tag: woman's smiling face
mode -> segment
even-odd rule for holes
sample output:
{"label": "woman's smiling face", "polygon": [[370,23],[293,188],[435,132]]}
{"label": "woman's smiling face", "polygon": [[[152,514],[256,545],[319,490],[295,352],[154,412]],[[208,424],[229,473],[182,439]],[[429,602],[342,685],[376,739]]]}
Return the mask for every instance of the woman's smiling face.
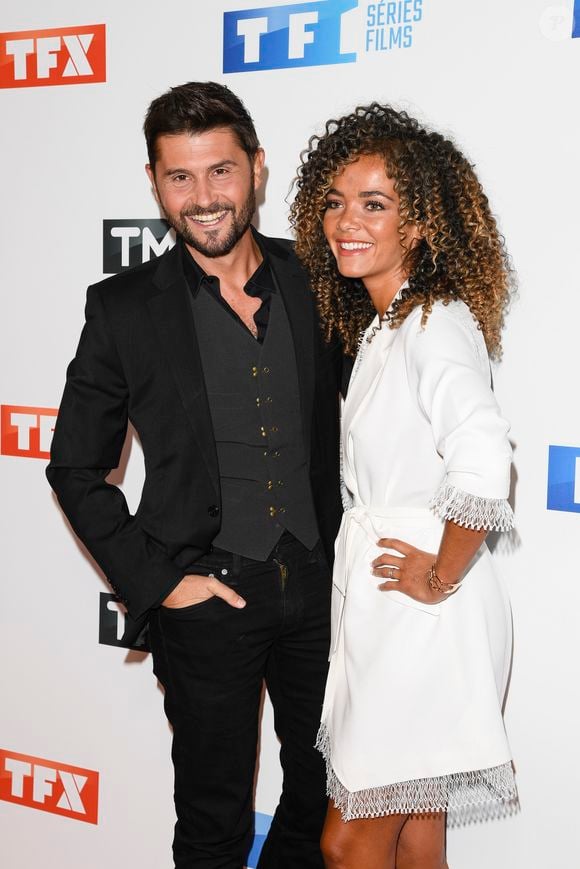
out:
{"label": "woman's smiling face", "polygon": [[[378,310],[383,306],[376,301],[386,301],[385,309],[407,276],[404,272],[403,261],[406,251],[402,244],[400,232],[399,198],[394,188],[394,181],[387,176],[383,157],[379,155],[364,155],[346,165],[334,179],[326,197],[326,208],[323,221],[323,230],[342,276],[362,280]],[[408,248],[418,236],[416,228],[410,225],[403,234],[404,241]]]}

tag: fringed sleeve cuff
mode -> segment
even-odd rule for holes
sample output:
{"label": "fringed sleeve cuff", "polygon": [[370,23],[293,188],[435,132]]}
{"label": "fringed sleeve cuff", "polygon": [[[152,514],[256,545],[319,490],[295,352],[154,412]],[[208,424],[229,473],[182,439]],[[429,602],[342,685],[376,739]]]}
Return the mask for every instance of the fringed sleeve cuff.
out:
{"label": "fringed sleeve cuff", "polygon": [[430,503],[431,508],[442,520],[450,520],[461,526],[476,530],[484,530],[509,531],[514,525],[514,517],[512,509],[508,501],[504,499],[487,498],[473,495],[444,482]]}

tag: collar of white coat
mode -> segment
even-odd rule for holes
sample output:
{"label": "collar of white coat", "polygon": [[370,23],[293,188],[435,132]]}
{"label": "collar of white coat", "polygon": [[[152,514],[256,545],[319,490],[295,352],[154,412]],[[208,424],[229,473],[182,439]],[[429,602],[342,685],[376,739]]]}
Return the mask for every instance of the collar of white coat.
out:
{"label": "collar of white coat", "polygon": [[[409,287],[409,283],[406,279],[399,288],[395,294],[388,307],[386,313],[387,315],[392,309],[393,304],[401,295],[403,290]],[[383,323],[385,322],[384,317],[379,319],[379,315],[380,314],[376,313],[373,319],[367,328],[367,331],[373,329],[377,330],[381,328]]]}

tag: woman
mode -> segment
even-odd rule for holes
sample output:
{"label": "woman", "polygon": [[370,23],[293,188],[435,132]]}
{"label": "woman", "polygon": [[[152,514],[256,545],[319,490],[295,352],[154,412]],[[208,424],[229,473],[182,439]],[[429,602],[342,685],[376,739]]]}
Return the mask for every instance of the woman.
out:
{"label": "woman", "polygon": [[499,356],[501,323],[509,295],[510,273],[506,252],[482,189],[469,163],[448,139],[426,130],[406,114],[375,103],[327,125],[325,135],[312,138],[298,173],[298,193],[291,210],[299,254],[310,273],[326,334],[339,333],[347,353],[357,356],[343,412],[343,474],[348,502],[336,546],[333,595],[331,663],[318,741],[327,762],[330,802],[322,844],[326,865],[335,869],[376,869],[445,866],[445,819],[457,823],[503,813],[515,804],[516,794],[510,753],[501,714],[511,655],[510,606],[484,541],[489,529],[508,530],[514,520],[508,501],[511,455],[507,427],[491,391],[488,355]]}

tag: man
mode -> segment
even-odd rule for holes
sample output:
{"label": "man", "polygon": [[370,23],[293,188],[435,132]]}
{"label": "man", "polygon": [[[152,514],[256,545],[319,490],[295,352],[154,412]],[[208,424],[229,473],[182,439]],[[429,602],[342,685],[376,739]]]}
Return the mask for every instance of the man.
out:
{"label": "man", "polygon": [[[261,689],[264,678],[273,704],[284,778],[283,791],[259,866],[298,869],[323,866],[318,844],[326,806],[323,763],[314,746],[321,709],[329,641],[329,565],[340,518],[338,438],[338,397],[342,363],[339,345],[321,340],[313,297],[289,242],[260,236],[250,225],[265,158],[244,104],[225,87],[209,81],[175,87],[151,103],[144,125],[150,163],[146,167],[157,201],[179,237],[176,246],[160,258],[90,287],[87,295],[86,322],[75,358],[69,367],[47,475],[65,513],[134,619],[148,616],[155,672],[165,688],[165,708],[174,731],[173,750],[177,820],[173,850],[176,868],[241,869],[251,844],[252,802]],[[119,460],[129,419],[138,433],[144,451],[146,476],[139,509],[131,516],[121,491],[105,481]]]}

